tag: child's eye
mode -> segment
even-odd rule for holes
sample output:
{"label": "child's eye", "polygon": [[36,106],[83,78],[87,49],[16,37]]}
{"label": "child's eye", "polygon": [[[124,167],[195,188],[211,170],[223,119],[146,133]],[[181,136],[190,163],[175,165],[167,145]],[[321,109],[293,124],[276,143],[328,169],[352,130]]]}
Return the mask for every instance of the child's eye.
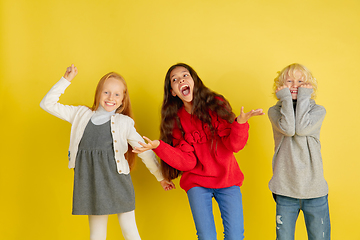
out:
{"label": "child's eye", "polygon": [[116,96],[119,96],[121,94],[116,94]]}
{"label": "child's eye", "polygon": [[108,94],[108,92],[106,91],[103,93]]}
{"label": "child's eye", "polygon": [[175,78],[172,79],[173,83],[174,82],[178,80]]}
{"label": "child's eye", "polygon": [[189,74],[184,74],[184,77],[187,77],[188,75]]}

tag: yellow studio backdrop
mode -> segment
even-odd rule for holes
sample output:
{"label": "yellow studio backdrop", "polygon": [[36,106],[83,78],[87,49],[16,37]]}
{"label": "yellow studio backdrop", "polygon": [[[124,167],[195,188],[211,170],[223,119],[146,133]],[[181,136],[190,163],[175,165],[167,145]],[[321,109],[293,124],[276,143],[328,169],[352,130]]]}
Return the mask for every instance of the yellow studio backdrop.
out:
{"label": "yellow studio backdrop", "polygon": [[[263,1],[233,0],[222,1],[206,0],[165,0],[143,1],[108,0],[100,1],[70,0],[54,1],[2,0],[0,7],[1,78],[0,107],[1,112],[0,225],[1,239],[32,239],[36,240],[89,239],[87,216],[71,216],[73,179],[73,170],[67,169],[67,152],[70,134],[70,124],[55,117],[40,109],[39,104],[44,95],[62,76],[67,66],[73,63],[78,67],[79,73],[61,99],[60,103],[76,105],[92,105],[96,84],[105,73],[115,71],[123,75],[128,84],[138,132],[156,140],[159,136],[160,110],[163,93],[163,83],[166,71],[173,63],[184,62],[194,67],[206,85],[213,90],[224,95],[231,103],[235,113],[239,114],[242,105],[246,111],[257,108],[266,110],[277,102],[272,94],[272,84],[277,71],[294,62],[302,63],[310,69],[319,82],[317,103],[326,107],[327,113],[322,129],[321,137],[325,176],[329,186],[329,199],[332,228],[332,239],[360,239],[358,225],[360,221],[359,192],[359,106],[360,2],[353,0],[302,1],[284,0]],[[236,155],[240,166],[246,177],[242,187],[245,227],[245,239],[275,239],[275,204],[267,186],[272,174],[271,164],[274,146],[271,125],[267,116],[250,119],[250,136],[246,147]],[[136,169],[132,173],[136,196],[136,215],[139,232],[144,240],[173,240],[196,239],[196,233],[186,194],[175,179],[177,189],[166,193],[138,158]],[[117,219],[111,215],[108,225],[108,239],[123,239]],[[296,227],[296,240],[308,239],[301,214]],[[218,234],[218,239],[222,239],[222,226],[219,211],[215,203],[214,211]]]}

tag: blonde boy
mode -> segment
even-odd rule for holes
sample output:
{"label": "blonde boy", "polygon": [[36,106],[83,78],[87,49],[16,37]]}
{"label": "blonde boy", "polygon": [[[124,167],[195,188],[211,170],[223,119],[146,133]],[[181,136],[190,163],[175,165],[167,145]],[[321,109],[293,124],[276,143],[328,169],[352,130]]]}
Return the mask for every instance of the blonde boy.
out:
{"label": "blonde boy", "polygon": [[277,229],[276,231],[278,240],[289,240],[294,239],[296,220],[301,209],[304,215],[309,240],[330,239],[330,223],[328,201],[328,185],[324,178],[322,160],[320,148],[320,131],[326,112],[324,107],[316,104],[314,100],[317,88],[317,81],[306,67],[300,64],[295,63],[288,66],[281,71],[274,82],[274,89],[278,102],[268,110],[268,115],[272,124],[275,146],[275,152],[273,158],[273,176],[269,183],[269,187],[273,194],[276,204],[276,221]]}

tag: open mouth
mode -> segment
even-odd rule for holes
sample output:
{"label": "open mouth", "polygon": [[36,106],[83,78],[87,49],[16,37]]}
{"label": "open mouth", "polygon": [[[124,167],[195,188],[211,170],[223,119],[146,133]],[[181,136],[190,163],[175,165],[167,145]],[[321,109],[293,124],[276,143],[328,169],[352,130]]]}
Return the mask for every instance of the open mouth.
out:
{"label": "open mouth", "polygon": [[296,90],[290,90],[291,94],[297,94],[299,92]]}
{"label": "open mouth", "polygon": [[185,96],[187,96],[190,92],[190,87],[187,85],[183,85],[182,87],[181,85],[180,92]]}

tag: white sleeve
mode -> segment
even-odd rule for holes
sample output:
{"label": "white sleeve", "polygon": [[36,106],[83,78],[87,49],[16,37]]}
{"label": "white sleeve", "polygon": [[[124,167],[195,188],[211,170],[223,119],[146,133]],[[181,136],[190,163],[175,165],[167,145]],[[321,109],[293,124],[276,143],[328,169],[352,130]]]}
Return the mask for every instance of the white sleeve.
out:
{"label": "white sleeve", "polygon": [[40,107],[47,112],[61,119],[69,122],[72,123],[77,111],[78,107],[78,106],[65,105],[61,104],[58,102],[61,95],[62,94],[64,93],[66,88],[72,83],[62,77],[50,90],[44,97],[40,103]]}

